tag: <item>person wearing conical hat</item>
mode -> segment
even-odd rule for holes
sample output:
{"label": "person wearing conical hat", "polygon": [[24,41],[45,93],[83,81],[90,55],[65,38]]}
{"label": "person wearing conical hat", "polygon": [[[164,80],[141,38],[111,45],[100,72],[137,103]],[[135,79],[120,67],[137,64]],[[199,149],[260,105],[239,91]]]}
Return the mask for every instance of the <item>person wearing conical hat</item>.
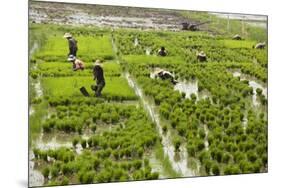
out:
{"label": "person wearing conical hat", "polygon": [[262,42],[257,44],[253,47],[256,49],[264,49],[266,45],[266,43],[264,42]]}
{"label": "person wearing conical hat", "polygon": [[84,70],[84,62],[83,62],[75,57],[76,56],[70,55],[67,60],[68,60],[68,61],[73,63],[73,70],[75,71],[80,70]]}
{"label": "person wearing conical hat", "polygon": [[95,90],[95,95],[96,97],[100,97],[101,95],[102,90],[105,86],[105,81],[103,72],[102,63],[101,61],[97,59],[94,63],[93,72],[93,79],[96,80],[96,85],[92,85],[91,88],[94,92]]}
{"label": "person wearing conical hat", "polygon": [[239,35],[237,34],[233,36],[232,39],[235,40],[242,40],[242,37]]}
{"label": "person wearing conical hat", "polygon": [[63,37],[67,39],[68,40],[69,48],[69,52],[68,56],[72,55],[76,57],[78,48],[77,43],[77,42],[70,33],[65,33]]}
{"label": "person wearing conical hat", "polygon": [[203,62],[207,60],[206,53],[205,55],[204,51],[200,51],[197,55],[197,59],[201,62]]}

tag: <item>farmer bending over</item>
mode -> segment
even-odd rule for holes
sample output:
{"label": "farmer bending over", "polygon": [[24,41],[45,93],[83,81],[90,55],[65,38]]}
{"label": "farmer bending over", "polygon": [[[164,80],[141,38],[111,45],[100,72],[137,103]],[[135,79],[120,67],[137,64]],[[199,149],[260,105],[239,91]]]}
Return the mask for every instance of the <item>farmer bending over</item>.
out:
{"label": "farmer bending over", "polygon": [[65,37],[68,41],[69,47],[69,52],[68,56],[71,55],[75,56],[76,57],[77,52],[78,48],[77,46],[77,42],[72,36],[70,33],[65,33],[64,35],[64,39]]}
{"label": "farmer bending over", "polygon": [[80,69],[80,70],[84,70],[84,63],[80,60],[75,57],[76,56],[71,55],[68,57],[68,61],[73,63],[73,70],[76,71]]}
{"label": "farmer bending over", "polygon": [[166,49],[165,51],[165,47],[161,47],[161,49],[159,49],[158,54],[160,56],[166,56],[167,54]]}
{"label": "farmer bending over", "polygon": [[92,85],[91,88],[91,89],[96,92],[95,93],[96,97],[100,97],[101,96],[101,92],[105,85],[105,81],[103,73],[103,69],[101,65],[101,61],[100,60],[96,60],[94,64],[93,71],[93,77],[95,81],[96,79],[96,85]]}
{"label": "farmer bending over", "polygon": [[207,57],[205,53],[202,51],[198,53],[197,54],[197,60],[201,62],[203,62],[207,61]]}

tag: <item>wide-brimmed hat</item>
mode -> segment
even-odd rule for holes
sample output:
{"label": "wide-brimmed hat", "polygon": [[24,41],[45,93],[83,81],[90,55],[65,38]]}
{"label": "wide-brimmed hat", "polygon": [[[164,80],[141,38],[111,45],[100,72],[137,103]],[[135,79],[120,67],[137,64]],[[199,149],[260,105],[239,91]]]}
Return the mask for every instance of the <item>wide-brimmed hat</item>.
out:
{"label": "wide-brimmed hat", "polygon": [[63,37],[66,38],[71,38],[73,36],[69,33],[65,33]]}
{"label": "wide-brimmed hat", "polygon": [[201,50],[198,54],[198,56],[205,57],[206,57],[206,54],[202,51]]}
{"label": "wide-brimmed hat", "polygon": [[68,59],[67,60],[71,62],[76,60],[76,57],[73,55],[69,55]]}
{"label": "wide-brimmed hat", "polygon": [[96,64],[101,64],[103,62],[101,60],[98,59],[92,63]]}

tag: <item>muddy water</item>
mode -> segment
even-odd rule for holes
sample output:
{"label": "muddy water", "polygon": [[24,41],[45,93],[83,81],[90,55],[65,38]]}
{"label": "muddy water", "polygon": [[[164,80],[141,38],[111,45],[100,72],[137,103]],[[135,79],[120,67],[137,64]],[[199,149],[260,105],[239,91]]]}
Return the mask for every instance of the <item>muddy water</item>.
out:
{"label": "muddy water", "polygon": [[262,90],[262,94],[267,98],[267,86],[266,88],[263,84],[259,83],[258,82],[257,80],[251,77],[241,73],[240,71],[233,71],[232,73],[234,77],[240,77],[240,79],[241,81],[246,80],[250,81],[249,82],[249,86],[253,88],[253,92],[252,101],[254,106],[258,106],[260,104],[257,98],[257,96],[256,89],[259,88]]}
{"label": "muddy water", "polygon": [[134,89],[136,93],[140,98],[146,111],[148,112],[151,118],[156,124],[159,133],[162,139],[162,143],[165,155],[168,156],[170,162],[174,170],[181,174],[182,176],[186,177],[195,175],[193,171],[188,168],[187,159],[187,153],[184,146],[180,147],[180,152],[175,152],[175,149],[172,143],[170,133],[168,132],[165,134],[163,134],[162,127],[161,129],[159,114],[156,113],[155,106],[154,106],[148,102],[142,92],[142,91],[128,73],[125,73],[125,76],[128,81],[129,85]]}
{"label": "muddy water", "polygon": [[180,91],[181,93],[185,93],[185,98],[189,98],[190,99],[191,94],[195,94],[197,98],[197,100],[208,98],[210,98],[210,93],[206,91],[199,92],[198,89],[198,82],[195,78],[195,80],[187,81],[186,80],[182,81],[178,81],[178,83],[174,86],[174,90]]}
{"label": "muddy water", "polygon": [[157,159],[155,155],[156,154],[152,154],[148,156],[149,162],[151,166],[152,170],[152,172],[158,172],[159,174],[159,179],[161,179],[170,178],[162,173],[164,171],[162,163],[158,160]]}
{"label": "muddy water", "polygon": [[179,81],[174,87],[174,89],[186,94],[186,98],[190,98],[191,94],[195,94],[198,99],[198,84],[197,80],[193,80],[195,81]]}
{"label": "muddy water", "polygon": [[209,131],[207,126],[208,125],[204,124],[204,130],[206,135],[204,139],[205,150],[206,149],[208,152],[209,148],[208,135]]}
{"label": "muddy water", "polygon": [[41,186],[44,184],[44,178],[40,171],[33,169],[35,168],[35,164],[34,161],[32,161],[34,158],[34,153],[31,151],[30,150],[29,157],[29,185],[30,187]]}
{"label": "muddy water", "polygon": [[[39,170],[35,170],[35,163],[33,160],[35,156],[32,150],[30,150],[29,153],[29,185],[30,187],[41,186],[44,184],[44,177]],[[43,93],[41,88],[40,81],[39,81],[34,84],[36,95],[36,96],[41,97]],[[39,48],[39,46],[37,42],[35,42],[29,52],[30,58],[34,52]],[[29,115],[32,115],[35,111],[33,106],[31,105],[30,104],[29,111]],[[34,64],[33,69],[37,69],[37,65],[35,65]]]}
{"label": "muddy water", "polygon": [[[69,135],[60,133],[55,135],[53,134],[47,135],[42,132],[41,131],[40,137],[34,144],[34,148],[37,148],[42,150],[57,149],[63,147],[72,149],[73,148],[72,143],[72,138],[76,137],[74,136],[76,135]],[[81,144],[77,144],[75,148],[75,150],[77,154],[81,154],[83,150]],[[84,134],[80,137],[82,137],[82,139],[89,139],[90,135],[88,134]]]}

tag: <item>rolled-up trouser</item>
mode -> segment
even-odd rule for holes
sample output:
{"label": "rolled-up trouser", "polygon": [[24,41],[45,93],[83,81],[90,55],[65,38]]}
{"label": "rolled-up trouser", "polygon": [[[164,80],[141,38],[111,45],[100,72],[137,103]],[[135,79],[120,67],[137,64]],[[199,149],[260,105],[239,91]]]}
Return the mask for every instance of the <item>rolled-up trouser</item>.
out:
{"label": "rolled-up trouser", "polygon": [[92,85],[91,87],[93,91],[94,90],[95,91],[95,95],[96,97],[100,97],[101,96],[101,92],[105,85],[105,81],[98,81],[100,82],[97,81],[96,85]]}

